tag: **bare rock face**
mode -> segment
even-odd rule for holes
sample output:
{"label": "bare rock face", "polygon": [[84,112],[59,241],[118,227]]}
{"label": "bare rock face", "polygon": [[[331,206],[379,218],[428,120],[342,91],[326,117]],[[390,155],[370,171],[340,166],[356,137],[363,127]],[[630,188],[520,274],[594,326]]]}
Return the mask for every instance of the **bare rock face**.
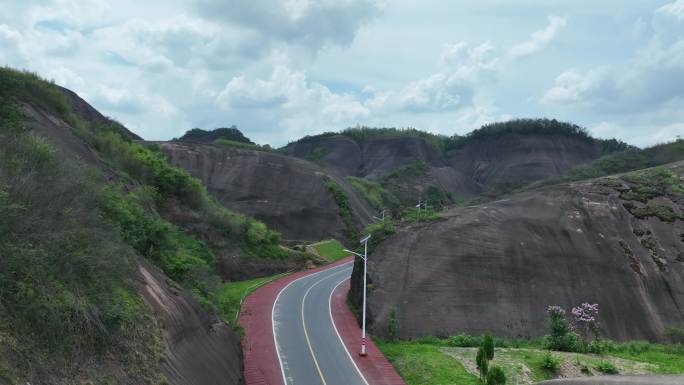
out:
{"label": "bare rock face", "polygon": [[396,313],[400,337],[407,338],[429,335],[447,336],[462,333],[478,334],[488,331],[507,337],[539,337],[545,334],[545,307],[557,304],[566,308],[586,302],[599,304],[603,335],[617,340],[634,339],[660,340],[665,326],[684,324],[684,201],[681,192],[684,173],[684,162],[662,168],[671,174],[665,179],[651,179],[636,174],[575,183],[522,193],[503,200],[482,205],[451,210],[443,219],[430,223],[416,224],[401,230],[380,245],[369,258],[369,273],[372,284],[369,302],[374,334],[386,337],[390,313]]}
{"label": "bare rock face", "polygon": [[449,163],[456,169],[476,184],[478,193],[503,183],[515,183],[522,184],[558,175],[578,165],[587,163],[601,156],[601,145],[583,139],[558,135],[534,135],[508,134],[485,141],[476,141],[469,143],[462,148],[451,152],[447,155]]}
{"label": "bare rock face", "polygon": [[262,220],[270,227],[281,232],[286,239],[299,240],[315,240],[333,237],[344,240],[347,236],[347,226],[340,214],[338,205],[324,183],[325,176],[333,179],[345,192],[349,200],[352,224],[358,230],[368,223],[373,213],[367,203],[358,197],[343,177],[328,174],[318,166],[305,160],[273,153],[220,146],[170,142],[159,145],[172,164],[183,168],[203,182],[213,196],[226,207]]}
{"label": "bare rock face", "polygon": [[242,376],[242,355],[239,337],[223,322],[215,316],[209,315],[188,292],[178,287],[155,268],[143,262],[139,267],[139,273],[142,279],[141,292],[147,303],[151,306],[161,328],[166,349],[161,369],[170,385],[233,385],[244,384]]}
{"label": "bare rock face", "polygon": [[344,176],[353,176],[378,179],[406,165],[418,162],[428,167],[421,175],[410,177],[397,193],[401,196],[409,195],[420,196],[427,186],[435,186],[460,198],[471,198],[508,183],[520,185],[559,174],[575,166],[589,162],[601,156],[601,145],[590,140],[559,134],[507,134],[480,141],[470,141],[460,148],[443,153],[421,138],[414,137],[373,139],[357,142],[345,135],[328,135],[306,138],[288,145],[283,151],[291,155],[311,160],[332,172]]}

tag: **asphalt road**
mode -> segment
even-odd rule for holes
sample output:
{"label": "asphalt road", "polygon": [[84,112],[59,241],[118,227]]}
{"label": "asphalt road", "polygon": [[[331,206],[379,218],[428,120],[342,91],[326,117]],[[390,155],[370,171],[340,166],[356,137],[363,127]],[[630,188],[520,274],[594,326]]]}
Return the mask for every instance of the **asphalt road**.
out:
{"label": "asphalt road", "polygon": [[293,281],[280,292],[274,304],[272,314],[274,338],[285,385],[368,385],[350,356],[358,352],[348,352],[334,326],[330,309],[330,297],[335,288],[350,277],[352,264],[347,263]]}

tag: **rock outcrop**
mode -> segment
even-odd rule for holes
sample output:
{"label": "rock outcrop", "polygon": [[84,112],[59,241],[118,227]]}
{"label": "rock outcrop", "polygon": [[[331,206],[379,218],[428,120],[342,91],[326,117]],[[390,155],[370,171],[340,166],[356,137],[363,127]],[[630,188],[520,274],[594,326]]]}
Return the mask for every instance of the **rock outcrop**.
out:
{"label": "rock outcrop", "polygon": [[399,336],[406,338],[430,335],[446,336],[461,333],[479,334],[488,331],[501,336],[520,338],[539,337],[545,333],[545,307],[557,304],[566,308],[585,302],[599,303],[603,336],[619,340],[636,339],[661,340],[665,326],[684,324],[684,162],[625,175],[556,186],[517,194],[502,200],[481,205],[454,209],[435,222],[414,224],[402,229],[380,245],[369,258],[369,273],[372,286],[369,302],[374,334],[385,337],[391,312],[397,315]]}
{"label": "rock outcrop", "polygon": [[325,186],[326,176],[335,181],[346,194],[352,213],[350,220],[354,229],[359,230],[370,221],[373,211],[363,199],[359,198],[344,178],[326,171],[314,164],[305,160],[270,152],[259,151],[216,145],[203,145],[173,142],[161,142],[160,147],[172,164],[182,167],[203,182],[209,191],[220,203],[229,208],[261,220],[274,229],[280,231],[285,239],[298,240],[316,240],[328,238],[346,239],[348,230],[338,204]]}

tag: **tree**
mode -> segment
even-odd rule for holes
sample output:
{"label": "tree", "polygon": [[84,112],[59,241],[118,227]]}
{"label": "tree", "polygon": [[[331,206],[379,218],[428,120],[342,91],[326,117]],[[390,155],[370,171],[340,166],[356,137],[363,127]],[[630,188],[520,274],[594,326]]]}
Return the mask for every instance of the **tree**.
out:
{"label": "tree", "polygon": [[486,353],[483,347],[480,347],[477,352],[476,361],[477,367],[479,371],[481,380],[484,381],[487,375],[488,371],[488,361],[486,355]]}
{"label": "tree", "polygon": [[486,358],[491,361],[494,357],[494,342],[491,333],[487,332],[484,336],[483,343],[484,352],[486,353]]}
{"label": "tree", "polygon": [[504,372],[502,368],[498,366],[493,366],[489,371],[486,377],[487,381],[486,382],[487,385],[506,385],[506,377]]}

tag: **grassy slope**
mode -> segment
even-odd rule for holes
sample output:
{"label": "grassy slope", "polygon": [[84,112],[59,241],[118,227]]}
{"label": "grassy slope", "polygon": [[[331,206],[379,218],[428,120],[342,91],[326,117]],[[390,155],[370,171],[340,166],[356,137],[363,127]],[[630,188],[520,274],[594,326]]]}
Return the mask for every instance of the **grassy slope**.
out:
{"label": "grassy slope", "polygon": [[576,167],[556,177],[549,178],[532,184],[527,188],[551,185],[560,183],[576,181],[594,178],[644,169],[678,161],[684,160],[684,140],[681,139],[673,142],[658,145],[641,150],[637,149],[632,149],[607,155],[589,164]]}
{"label": "grassy slope", "polygon": [[269,277],[263,277],[250,280],[227,282],[220,285],[216,292],[218,305],[220,312],[224,319],[230,323],[234,328],[237,327],[237,319],[241,305],[245,298],[255,290],[264,285],[274,280],[285,276],[285,274],[281,274]]}
{"label": "grassy slope", "polygon": [[[137,257],[145,257],[193,293],[206,307],[217,310],[230,291],[221,282],[215,271],[214,253],[220,245],[207,245],[194,234],[167,221],[158,214],[164,206],[175,205],[226,239],[232,248],[241,249],[243,257],[277,259],[299,257],[279,247],[279,235],[254,219],[227,210],[210,198],[201,183],[182,170],[169,165],[160,151],[131,142],[119,123],[97,124],[83,120],[73,112],[70,102],[57,87],[31,74],[1,68],[0,73],[0,253],[0,354],[0,382],[62,383],[77,377],[104,384],[110,381],[106,369],[98,368],[107,360],[109,369],[116,371],[117,363],[130,378],[152,383],[161,382],[158,363],[163,354],[158,326],[132,285]],[[78,136],[91,145],[109,165],[107,177],[94,167],[78,163],[68,154],[63,154],[47,140],[26,130],[21,104],[27,102],[67,122]]]}
{"label": "grassy slope", "polygon": [[[502,367],[511,382],[528,383],[556,378],[560,375],[581,376],[583,367],[589,370],[593,376],[602,374],[599,368],[602,363],[609,362],[618,368],[620,374],[684,374],[684,351],[677,346],[667,346],[642,342],[634,342],[622,344],[612,344],[608,352],[602,355],[553,352],[552,356],[560,361],[559,373],[544,368],[542,363],[546,354],[539,341],[522,341],[517,348],[497,348],[493,363]],[[476,348],[465,348],[453,347],[447,340],[425,339],[416,341],[376,341],[377,345],[397,369],[409,385],[416,384],[472,383],[477,384],[475,361]]]}
{"label": "grassy slope", "polygon": [[334,239],[330,239],[332,240],[322,241],[311,245],[318,253],[320,255],[330,262],[334,262],[348,256],[350,254],[344,251],[344,246],[338,241]]}
{"label": "grassy slope", "polygon": [[440,351],[440,347],[434,345],[406,342],[391,343],[380,341],[375,341],[379,348],[397,370],[408,385],[442,385],[446,384],[475,385],[480,383],[478,378],[468,373],[460,363]]}

